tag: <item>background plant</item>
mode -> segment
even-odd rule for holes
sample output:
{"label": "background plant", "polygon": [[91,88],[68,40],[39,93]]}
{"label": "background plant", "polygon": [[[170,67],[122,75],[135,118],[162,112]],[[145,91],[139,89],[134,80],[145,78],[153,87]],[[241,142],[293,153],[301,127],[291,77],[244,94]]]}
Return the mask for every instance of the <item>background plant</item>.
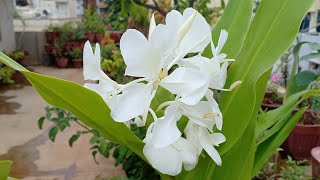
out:
{"label": "background plant", "polygon": [[[121,165],[123,169],[126,173],[129,179],[158,179],[160,178],[156,171],[145,162],[137,155],[135,154],[129,149],[126,146],[110,142],[109,140],[105,138],[96,130],[90,128],[83,124],[74,116],[69,112],[63,109],[55,107],[51,107],[47,106],[45,109],[45,115],[38,119],[38,125],[39,129],[42,129],[45,122],[48,121],[52,124],[49,131],[48,136],[51,141],[54,142],[59,132],[65,131],[69,127],[76,126],[81,130],[79,130],[69,138],[69,146],[73,147],[75,142],[83,135],[90,135],[91,137],[88,143],[92,145],[90,149],[94,161],[98,164],[100,163],[96,160],[96,156],[99,154],[106,158],[109,158],[110,154],[116,159],[115,166]],[[131,130],[139,139],[143,139],[146,132],[146,128],[139,128],[135,125],[130,125]]]}
{"label": "background plant", "polygon": [[5,65],[1,66],[0,67],[0,82],[2,82],[4,84],[13,84],[14,82],[14,80],[12,79],[15,72],[15,70]]}
{"label": "background plant", "polygon": [[81,49],[77,48],[72,48],[71,53],[70,51],[70,56],[74,59],[82,59],[82,53]]}

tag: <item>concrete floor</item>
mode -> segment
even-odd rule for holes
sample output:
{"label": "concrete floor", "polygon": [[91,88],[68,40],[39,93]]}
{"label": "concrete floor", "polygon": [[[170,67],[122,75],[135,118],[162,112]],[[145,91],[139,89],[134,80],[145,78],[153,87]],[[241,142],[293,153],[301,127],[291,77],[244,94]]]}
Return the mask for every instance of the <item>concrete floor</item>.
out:
{"label": "concrete floor", "polygon": [[[29,85],[21,86],[17,85],[12,88],[0,90],[0,160],[11,160],[15,163],[11,171],[11,176],[19,179],[36,180],[93,180],[99,177],[109,177],[120,176],[124,174],[121,167],[114,167],[114,159],[110,158],[108,159],[98,156],[99,166],[94,161],[91,154],[89,140],[91,136],[83,136],[70,148],[68,144],[68,140],[80,127],[75,125],[61,133],[56,137],[56,142],[52,143],[48,137],[48,131],[52,125],[48,122],[45,123],[43,130],[39,130],[37,124],[37,119],[45,114],[44,108],[47,104],[37,93],[33,87]],[[60,69],[48,67],[35,66],[30,67],[33,71],[83,84],[82,69]]]}

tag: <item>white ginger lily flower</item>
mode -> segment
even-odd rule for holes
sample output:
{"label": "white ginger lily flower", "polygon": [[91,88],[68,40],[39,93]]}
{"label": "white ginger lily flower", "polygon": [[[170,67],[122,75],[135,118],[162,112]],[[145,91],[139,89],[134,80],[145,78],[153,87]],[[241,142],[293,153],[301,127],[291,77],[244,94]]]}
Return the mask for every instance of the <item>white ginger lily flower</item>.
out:
{"label": "white ginger lily flower", "polygon": [[[177,29],[167,25],[155,25],[154,16],[152,17],[149,29],[150,31],[148,41],[143,34],[135,30],[129,29],[123,35],[120,41],[120,48],[125,62],[127,66],[125,73],[127,75],[135,77],[143,77],[138,81],[147,81],[152,87],[151,93],[144,89],[145,96],[148,96],[149,100],[144,108],[143,121],[145,123],[148,111],[150,111],[149,107],[159,84],[174,94],[176,94],[181,97],[181,101],[189,105],[193,105],[200,101],[207,89],[207,82],[203,80],[201,72],[191,68],[178,68],[169,75],[168,76],[168,71],[176,61],[183,58],[188,52],[198,52],[203,50],[210,41],[211,34],[209,25],[201,15],[192,9],[187,9],[184,14],[184,16],[180,15],[184,20],[179,22],[181,27]],[[207,27],[204,31],[197,31],[200,25]],[[200,33],[202,40],[195,42],[194,37],[198,37]],[[177,55],[177,51],[179,56],[173,59],[173,55]],[[172,23],[172,19],[168,21]]]}
{"label": "white ginger lily flower", "polygon": [[222,162],[221,158],[218,152],[214,147],[214,146],[218,146],[222,143],[226,141],[226,139],[224,135],[220,133],[209,133],[208,129],[193,123],[192,121],[189,121],[184,131],[185,134],[187,139],[188,140],[193,143],[193,145],[197,148],[197,152],[199,156],[203,150],[203,148],[216,164],[220,166]]}
{"label": "white ginger lily flower", "polygon": [[[140,83],[132,83],[126,86],[118,84],[109,78],[100,68],[100,48],[98,44],[97,44],[95,49],[95,53],[93,53],[90,43],[86,41],[84,51],[83,59],[84,63],[84,67],[83,72],[85,80],[99,80],[99,84],[87,83],[83,86],[98,93],[104,100],[111,110],[111,115],[115,121],[120,122],[125,122],[130,120],[144,113],[144,107],[147,104],[148,100],[145,95],[146,93],[150,93],[152,86],[146,84]],[[123,92],[120,94],[118,93]]]}
{"label": "white ginger lily flower", "polygon": [[177,60],[183,59],[182,58],[189,53],[195,53],[202,52],[210,42],[211,38],[211,34],[210,25],[206,21],[204,17],[193,8],[188,8],[184,10],[183,14],[175,10],[168,13],[165,20],[168,27],[179,34],[179,42],[178,47],[176,50],[176,56],[181,57]]}
{"label": "white ginger lily flower", "polygon": [[151,165],[156,169],[162,173],[173,176],[178,175],[182,169],[183,164],[186,170],[192,170],[188,167],[193,167],[197,164],[198,158],[197,151],[191,142],[181,137],[173,143],[161,148],[156,148],[152,142],[153,136],[153,128],[154,124],[152,123],[149,127],[144,142],[146,143],[143,149],[143,153]]}
{"label": "white ginger lily flower", "polygon": [[181,135],[181,133],[177,126],[177,122],[181,117],[183,115],[187,117],[192,122],[202,127],[206,128],[211,132],[213,132],[213,126],[216,125],[217,129],[220,130],[222,129],[222,114],[218,106],[217,102],[213,99],[213,95],[212,91],[208,90],[206,94],[207,101],[201,101],[194,105],[187,105],[177,100],[175,101],[169,101],[164,103],[159,106],[158,110],[163,108],[165,106],[170,105],[166,108],[164,117],[160,118],[154,122],[153,131],[153,137],[152,142],[155,147],[160,148],[164,147],[176,141]]}
{"label": "white ginger lily flower", "polygon": [[[226,91],[230,91],[236,87],[238,85],[242,83],[239,81],[234,82],[229,89],[224,89],[224,86],[226,82],[227,74],[228,62],[233,61],[235,60],[231,59],[226,59],[226,54],[220,54],[220,52],[224,45],[227,39],[228,35],[228,33],[224,30],[222,30],[220,34],[220,35],[217,48],[215,48],[215,47],[212,41],[211,40],[211,45],[213,56],[213,58],[209,59],[205,57],[200,56],[200,55],[189,58],[183,59],[179,64],[180,66],[185,67],[193,68],[198,70],[202,72],[202,76],[209,78],[208,83],[209,81],[209,88],[213,89]],[[219,65],[222,63],[222,66]]]}

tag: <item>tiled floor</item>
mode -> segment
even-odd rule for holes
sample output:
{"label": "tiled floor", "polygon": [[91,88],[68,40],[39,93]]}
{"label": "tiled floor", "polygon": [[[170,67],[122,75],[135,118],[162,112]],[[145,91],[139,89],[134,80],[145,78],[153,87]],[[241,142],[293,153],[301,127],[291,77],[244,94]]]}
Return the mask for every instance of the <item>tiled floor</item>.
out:
{"label": "tiled floor", "polygon": [[[11,175],[16,178],[31,180],[67,180],[71,179],[80,180],[93,180],[99,177],[104,177],[119,176],[124,174],[120,167],[114,167],[114,159],[105,159],[102,157],[98,157],[99,165],[95,163],[92,157],[88,141],[90,137],[86,136],[82,137],[74,144],[73,148],[69,148],[68,141],[69,137],[80,128],[75,125],[60,134],[56,138],[56,142],[52,143],[48,138],[48,131],[52,124],[46,123],[42,131],[37,128],[37,119],[44,114],[44,107],[48,105],[41,98],[31,86],[25,86],[12,88],[4,91],[0,89],[0,160],[8,159],[14,162]],[[35,66],[30,68],[37,72],[48,75],[72,81],[83,84],[82,69],[60,69]]]}

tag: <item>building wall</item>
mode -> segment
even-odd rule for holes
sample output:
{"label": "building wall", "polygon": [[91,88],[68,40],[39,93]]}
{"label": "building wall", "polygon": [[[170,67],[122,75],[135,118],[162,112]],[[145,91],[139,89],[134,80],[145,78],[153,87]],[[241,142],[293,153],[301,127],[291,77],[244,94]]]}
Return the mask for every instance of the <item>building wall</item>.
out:
{"label": "building wall", "polygon": [[33,65],[39,65],[43,64],[42,62],[44,49],[45,41],[45,37],[44,32],[16,32],[15,35],[16,37],[17,49],[20,49],[28,51],[30,54],[30,64]]}
{"label": "building wall", "polygon": [[12,11],[13,7],[12,2],[11,0],[0,0],[0,44],[0,51],[5,50],[11,51],[15,49],[15,35],[13,29],[13,22]]}

